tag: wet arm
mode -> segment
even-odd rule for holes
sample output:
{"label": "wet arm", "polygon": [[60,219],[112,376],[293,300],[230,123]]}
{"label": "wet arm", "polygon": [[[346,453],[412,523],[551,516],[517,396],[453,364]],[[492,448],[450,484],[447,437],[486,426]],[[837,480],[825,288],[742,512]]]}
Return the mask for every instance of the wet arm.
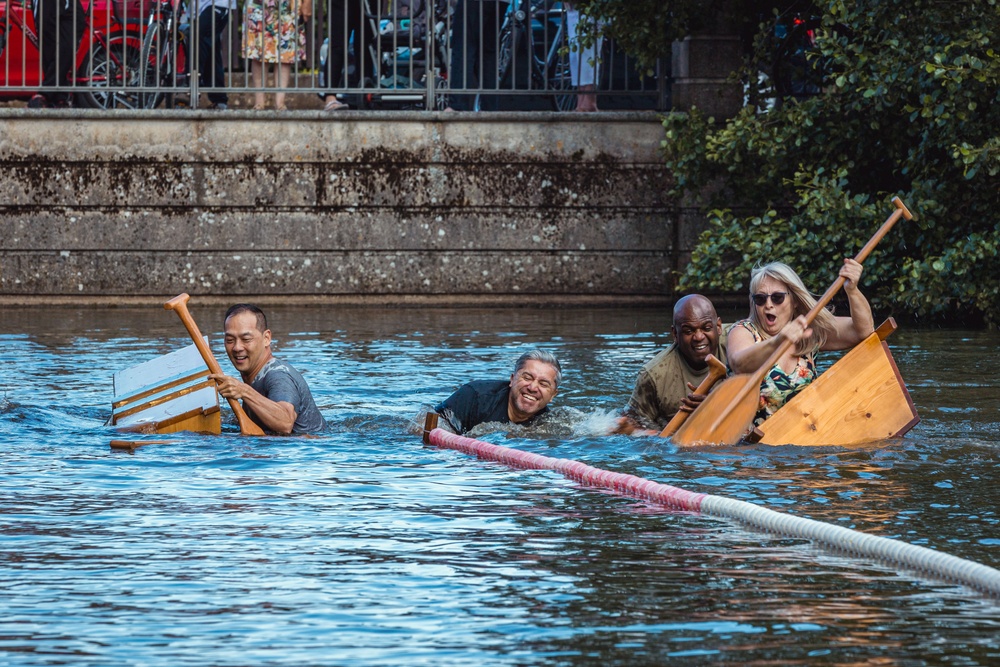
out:
{"label": "wet arm", "polygon": [[654,428],[661,429],[666,422],[661,414],[656,389],[653,382],[645,371],[641,371],[637,377],[634,388],[624,411],[624,418],[631,425],[633,430],[638,429],[650,429]]}
{"label": "wet arm", "polygon": [[285,435],[291,434],[297,417],[297,413],[293,405],[283,401],[277,402],[269,399],[248,384],[229,376],[223,375],[210,375],[209,377],[217,382],[218,390],[221,395],[228,399],[242,400],[245,407],[249,407],[261,422],[266,430]]}
{"label": "wet arm", "polygon": [[827,350],[838,350],[852,347],[870,335],[874,330],[874,323],[872,309],[867,299],[860,290],[858,285],[860,281],[862,266],[852,259],[847,259],[839,275],[845,278],[844,289],[847,296],[850,310],[850,317],[835,317],[836,330],[834,335],[829,337],[822,349]]}
{"label": "wet arm", "polygon": [[754,341],[753,336],[749,331],[741,326],[736,326],[728,333],[728,342],[727,357],[729,367],[736,373],[748,373],[757,370],[769,357],[781,342],[780,337],[773,337],[758,343]]}
{"label": "wet arm", "polygon": [[812,330],[806,326],[805,316],[799,316],[787,323],[776,335],[761,342],[754,342],[752,333],[742,327],[735,327],[729,332],[727,356],[730,369],[736,373],[751,373],[759,369],[779,347],[789,340],[795,345],[812,334]]}

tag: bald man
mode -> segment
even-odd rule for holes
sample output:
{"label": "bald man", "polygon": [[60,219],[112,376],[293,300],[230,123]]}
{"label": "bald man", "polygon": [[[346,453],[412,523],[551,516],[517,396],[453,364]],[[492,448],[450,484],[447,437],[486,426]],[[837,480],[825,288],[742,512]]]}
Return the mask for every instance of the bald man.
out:
{"label": "bald man", "polygon": [[625,411],[626,418],[643,428],[661,430],[678,411],[682,403],[693,409],[706,397],[693,391],[708,374],[706,357],[711,354],[726,364],[726,335],[712,301],[701,295],[693,294],[680,298],[674,306],[671,331],[674,342],[644,365],[638,374],[634,389]]}

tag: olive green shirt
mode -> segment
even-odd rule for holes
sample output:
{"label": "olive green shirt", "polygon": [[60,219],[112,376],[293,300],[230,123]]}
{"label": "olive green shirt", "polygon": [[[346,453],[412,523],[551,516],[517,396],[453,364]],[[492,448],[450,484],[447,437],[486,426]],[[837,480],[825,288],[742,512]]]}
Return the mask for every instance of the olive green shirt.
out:
{"label": "olive green shirt", "polygon": [[[626,407],[626,414],[635,420],[645,428],[653,428],[662,429],[678,411],[682,401],[691,392],[686,383],[690,383],[697,387],[708,374],[708,367],[698,370],[692,369],[677,349],[676,342],[648,361],[638,373],[633,392]],[[726,363],[727,338],[725,325],[719,339],[719,352],[716,356],[721,362]]]}

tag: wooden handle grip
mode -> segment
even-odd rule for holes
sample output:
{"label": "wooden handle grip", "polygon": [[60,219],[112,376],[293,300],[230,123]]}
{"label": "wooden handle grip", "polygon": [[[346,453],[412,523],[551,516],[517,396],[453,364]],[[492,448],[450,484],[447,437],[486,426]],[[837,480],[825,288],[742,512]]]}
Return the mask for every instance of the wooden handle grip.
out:
{"label": "wooden handle grip", "polygon": [[187,293],[182,293],[164,304],[164,308],[176,312],[181,320],[210,371],[214,374],[222,374],[221,368],[208,346],[188,309],[187,304],[190,297]]}
{"label": "wooden handle grip", "polygon": [[[695,393],[702,394],[708,394],[711,389],[717,381],[727,376],[727,370],[725,364],[710,354],[705,358],[709,368],[708,375],[704,378],[695,391]],[[684,410],[679,410],[660,433],[658,437],[669,437],[675,433],[691,413]]]}
{"label": "wooden handle grip", "polygon": [[[187,307],[190,296],[185,292],[164,303],[164,308],[176,312],[184,325],[211,373],[222,375],[222,369],[209,348]],[[227,400],[237,419],[242,434],[249,435],[264,435],[263,430],[248,417],[238,400],[229,398]]]}

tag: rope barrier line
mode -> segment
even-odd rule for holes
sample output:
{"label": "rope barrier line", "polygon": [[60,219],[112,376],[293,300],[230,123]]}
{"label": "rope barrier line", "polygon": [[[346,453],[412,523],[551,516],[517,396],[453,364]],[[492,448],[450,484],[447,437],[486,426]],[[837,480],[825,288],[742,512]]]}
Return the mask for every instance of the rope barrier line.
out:
{"label": "rope barrier line", "polygon": [[786,514],[743,501],[707,494],[697,493],[637,476],[603,470],[571,459],[558,459],[457,435],[434,427],[429,420],[423,437],[426,443],[472,455],[483,460],[494,461],[516,468],[553,470],[584,485],[607,489],[629,496],[654,502],[673,509],[696,512],[715,517],[732,519],[752,528],[784,536],[808,539],[845,553],[904,566],[937,578],[969,586],[994,597],[1000,597],[1000,570],[941,552],[893,539],[866,534],[855,530],[818,521]]}

